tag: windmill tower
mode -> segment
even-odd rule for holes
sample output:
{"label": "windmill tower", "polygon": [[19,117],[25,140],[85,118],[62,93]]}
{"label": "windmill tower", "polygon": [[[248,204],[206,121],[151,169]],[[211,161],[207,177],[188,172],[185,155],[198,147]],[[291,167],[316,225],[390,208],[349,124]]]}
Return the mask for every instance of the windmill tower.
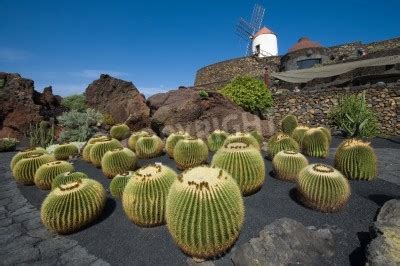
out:
{"label": "windmill tower", "polygon": [[277,38],[275,33],[265,27],[261,27],[264,18],[265,10],[263,6],[259,4],[255,4],[253,10],[250,22],[246,21],[244,18],[240,17],[238,23],[236,27],[236,32],[238,36],[247,42],[246,49],[246,56],[255,55],[259,57],[276,56],[278,55],[278,51]]}

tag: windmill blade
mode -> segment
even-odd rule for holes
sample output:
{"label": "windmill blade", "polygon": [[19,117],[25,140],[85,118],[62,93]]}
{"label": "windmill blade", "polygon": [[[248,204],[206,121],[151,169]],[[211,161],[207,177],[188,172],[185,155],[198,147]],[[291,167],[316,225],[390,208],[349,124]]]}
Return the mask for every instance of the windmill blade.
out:
{"label": "windmill blade", "polygon": [[253,30],[248,22],[246,21],[242,18],[240,18],[238,23],[236,27],[236,31],[235,31],[237,35],[243,39],[248,40],[252,37],[252,34]]}
{"label": "windmill blade", "polygon": [[261,5],[259,4],[255,4],[254,6],[250,24],[251,26],[254,30],[253,35],[260,29],[263,21],[265,12],[265,8]]}

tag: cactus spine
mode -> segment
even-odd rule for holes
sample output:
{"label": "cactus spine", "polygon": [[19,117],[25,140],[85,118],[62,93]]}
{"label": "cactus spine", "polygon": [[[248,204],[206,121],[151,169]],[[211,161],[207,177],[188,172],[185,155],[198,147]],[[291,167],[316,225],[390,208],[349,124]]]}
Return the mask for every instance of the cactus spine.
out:
{"label": "cactus spine", "polygon": [[282,180],[291,182],[295,182],[300,172],[304,167],[308,165],[308,161],[306,157],[300,153],[295,151],[285,150],[286,151],[281,151],[276,154],[273,159],[272,164],[274,172],[277,178]]}
{"label": "cactus spine", "polygon": [[127,148],[116,148],[105,153],[102,159],[101,165],[102,171],[106,177],[111,178],[118,174],[123,173],[130,170],[134,170],[137,160],[137,158],[134,152]]}
{"label": "cactus spine", "polygon": [[66,172],[60,174],[55,177],[51,184],[51,188],[52,190],[62,185],[64,185],[70,182],[75,181],[82,179],[89,178],[85,173],[79,172]]}
{"label": "cactus spine", "polygon": [[207,141],[208,147],[210,151],[214,152],[218,150],[223,144],[225,140],[228,136],[228,133],[222,130],[215,130],[208,136]]}
{"label": "cactus spine", "polygon": [[203,140],[196,138],[190,138],[181,140],[175,145],[174,152],[174,159],[176,163],[178,169],[182,170],[200,165],[206,162],[208,158],[208,150],[207,146]]}
{"label": "cactus spine", "polygon": [[156,135],[151,134],[147,134],[139,138],[136,143],[135,150],[138,157],[142,159],[148,159],[160,156],[163,152],[164,144],[162,140]]}
{"label": "cactus spine", "polygon": [[321,130],[317,128],[312,128],[307,131],[306,132],[303,139],[302,148],[303,153],[308,156],[315,157],[319,157],[324,158],[328,155],[329,151],[329,142],[327,137],[325,133]]}
{"label": "cactus spine", "polygon": [[290,150],[298,152],[299,150],[299,146],[297,142],[294,139],[283,133],[277,133],[269,139],[267,146],[267,156],[271,161],[277,153],[284,150]]}
{"label": "cactus spine", "polygon": [[135,132],[129,137],[128,142],[128,148],[132,150],[133,151],[135,151],[135,148],[137,140],[141,137],[149,134],[148,132],[144,131],[137,131],[139,132]]}
{"label": "cactus spine", "polygon": [[298,122],[296,117],[295,116],[290,114],[290,115],[285,116],[281,122],[282,126],[282,132],[290,136],[295,128],[298,126]]}
{"label": "cactus spine", "polygon": [[300,148],[302,147],[302,144],[304,136],[307,130],[311,129],[310,128],[306,126],[297,126],[293,131],[291,137],[298,143]]}
{"label": "cactus spine", "polygon": [[93,145],[98,141],[103,140],[108,138],[105,136],[96,136],[98,137],[94,137],[90,139],[89,139],[82,151],[82,156],[83,160],[87,162],[91,162],[90,157],[90,150]]}
{"label": "cactus spine", "polygon": [[113,126],[112,126],[110,130],[110,136],[118,140],[122,140],[128,137],[129,137],[130,132],[130,128],[125,124],[118,124]]}
{"label": "cactus spine", "polygon": [[109,189],[112,196],[117,198],[121,198],[124,190],[128,182],[135,172],[129,171],[115,176],[110,183]]}
{"label": "cactus spine", "polygon": [[102,158],[107,151],[112,150],[117,148],[121,148],[123,147],[119,141],[115,139],[111,138],[105,138],[103,139],[98,141],[94,143],[92,147],[90,149],[90,157],[91,161],[96,167],[100,167]]}
{"label": "cactus spine", "polygon": [[182,139],[190,137],[190,136],[188,133],[184,132],[179,132],[175,133],[171,133],[167,138],[165,147],[166,151],[170,158],[173,158],[173,151],[177,142]]}
{"label": "cactus spine", "polygon": [[24,156],[31,154],[42,153],[40,154],[45,154],[47,153],[46,150],[40,147],[34,147],[36,148],[31,148],[23,150],[24,151],[19,152],[15,155],[13,157],[10,163],[10,167],[11,171],[12,171],[17,162],[23,158],[24,158]]}
{"label": "cactus spine", "polygon": [[67,160],[71,157],[77,156],[79,154],[79,150],[75,145],[67,143],[68,144],[62,144],[55,148],[54,152],[54,156],[56,160]]}
{"label": "cactus spine", "polygon": [[73,165],[68,162],[64,161],[51,161],[53,162],[46,163],[40,166],[37,170],[34,177],[34,182],[37,187],[44,190],[48,190],[51,189],[52,182],[55,178],[57,176],[62,173],[69,172],[73,171],[74,169]]}
{"label": "cactus spine", "polygon": [[258,142],[251,134],[247,133],[237,132],[237,133],[230,135],[227,137],[223,145],[235,142],[242,142],[252,146],[258,149],[262,149],[261,148]]}
{"label": "cactus spine", "polygon": [[48,154],[43,153],[39,152],[37,153],[33,153],[25,154],[22,159],[17,162],[13,169],[13,174],[17,182],[26,185],[34,185],[34,179],[35,173],[40,166],[44,164],[49,162],[54,161],[54,157]]}

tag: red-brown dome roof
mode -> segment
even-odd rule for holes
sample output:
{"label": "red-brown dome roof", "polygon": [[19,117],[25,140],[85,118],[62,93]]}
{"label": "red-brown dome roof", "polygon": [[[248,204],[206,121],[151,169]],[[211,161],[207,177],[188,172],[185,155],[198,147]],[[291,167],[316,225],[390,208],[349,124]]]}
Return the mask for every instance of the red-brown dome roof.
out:
{"label": "red-brown dome roof", "polygon": [[265,27],[261,28],[257,33],[256,32],[253,38],[255,38],[260,35],[265,34],[275,34],[275,33],[271,31],[271,30],[264,26]]}
{"label": "red-brown dome roof", "polygon": [[311,41],[309,38],[305,37],[301,37],[296,44],[289,49],[289,52],[293,52],[299,50],[308,48],[312,48],[321,47],[321,45],[317,42]]}

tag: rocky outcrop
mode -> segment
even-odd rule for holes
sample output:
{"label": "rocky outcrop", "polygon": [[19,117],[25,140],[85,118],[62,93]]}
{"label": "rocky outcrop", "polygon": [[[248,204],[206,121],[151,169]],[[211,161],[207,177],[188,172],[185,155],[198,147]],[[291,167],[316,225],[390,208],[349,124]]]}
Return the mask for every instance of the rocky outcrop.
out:
{"label": "rocky outcrop", "polygon": [[150,110],[145,101],[145,97],[139,92],[132,82],[125,81],[120,79],[117,79],[103,73],[98,80],[96,80],[89,85],[86,90],[86,100],[88,107],[93,108],[103,113],[111,114],[116,123],[126,122],[129,127],[133,130],[138,130],[145,127],[148,127],[150,123]]}

